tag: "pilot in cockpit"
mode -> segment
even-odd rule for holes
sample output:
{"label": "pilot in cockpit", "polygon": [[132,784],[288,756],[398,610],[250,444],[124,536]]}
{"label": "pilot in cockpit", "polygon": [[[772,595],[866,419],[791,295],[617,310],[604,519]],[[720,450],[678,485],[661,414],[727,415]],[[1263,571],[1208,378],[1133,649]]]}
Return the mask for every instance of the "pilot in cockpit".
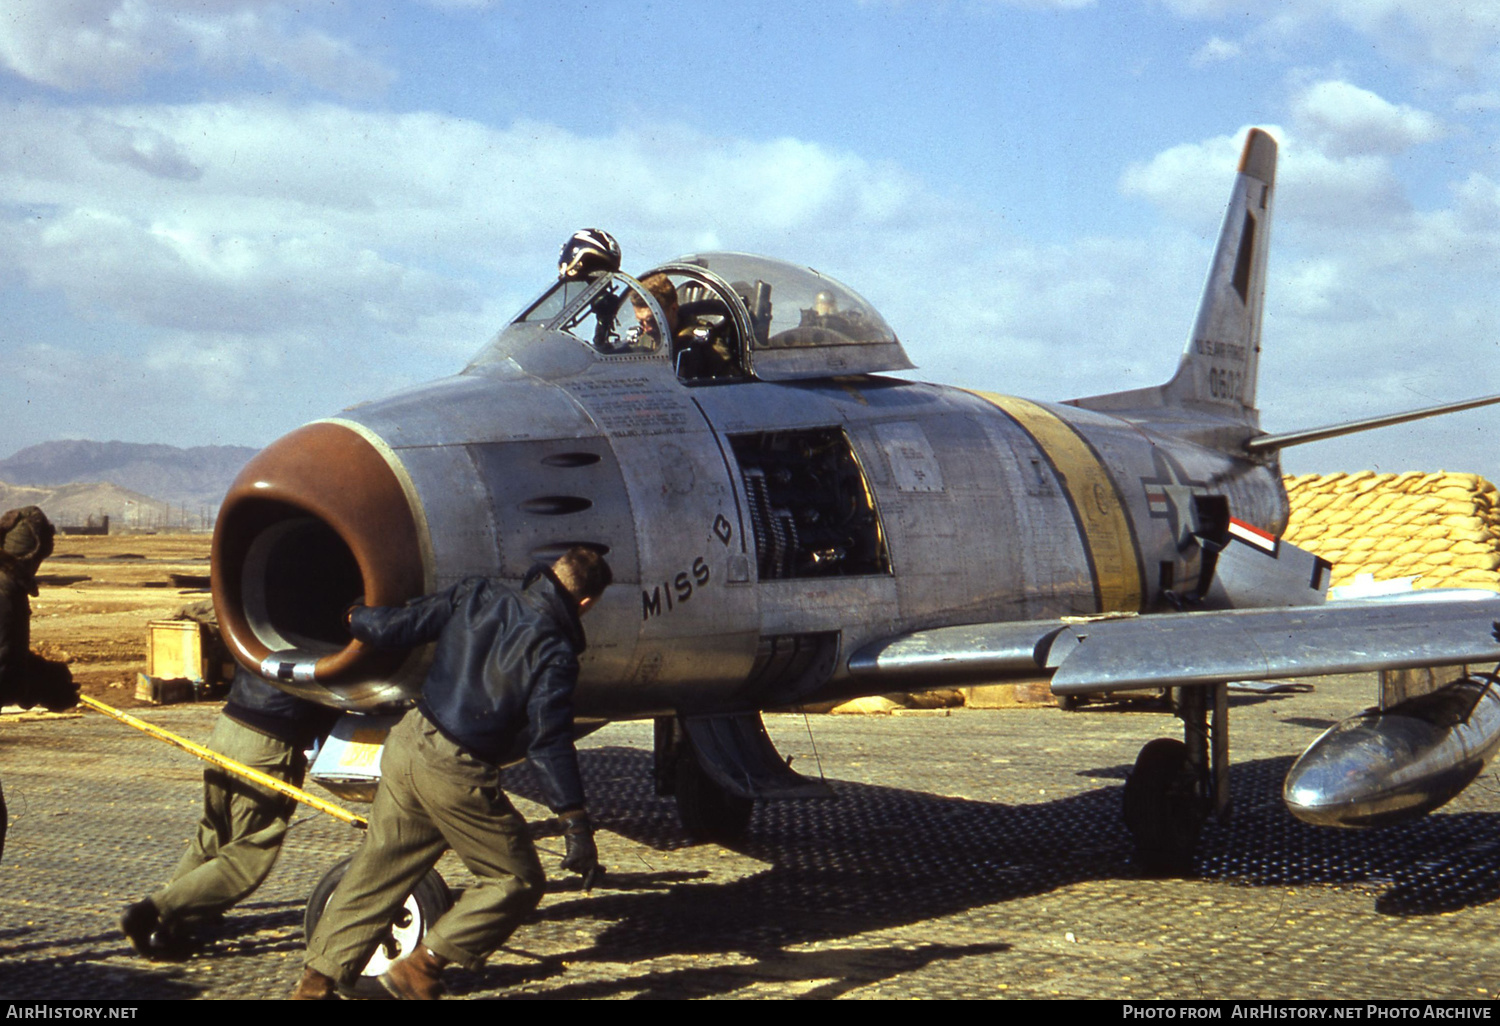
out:
{"label": "pilot in cockpit", "polygon": [[[682,325],[678,291],[664,273],[649,274],[640,281],[661,308],[667,322],[667,332],[672,340],[672,356],[679,376],[685,380],[704,380],[736,375],[736,360],[730,346],[721,333],[702,321],[712,321],[715,326],[722,324],[723,316],[702,319]],[[661,334],[648,307],[632,297],[641,337],[660,338]]]}
{"label": "pilot in cockpit", "polygon": [[[640,284],[648,290],[656,301],[667,321],[667,335],[676,339],[679,303],[676,288],[664,274],[651,274],[640,280]],[[643,344],[648,338],[655,344],[660,344],[663,333],[649,307],[633,292],[631,298],[640,338]]]}

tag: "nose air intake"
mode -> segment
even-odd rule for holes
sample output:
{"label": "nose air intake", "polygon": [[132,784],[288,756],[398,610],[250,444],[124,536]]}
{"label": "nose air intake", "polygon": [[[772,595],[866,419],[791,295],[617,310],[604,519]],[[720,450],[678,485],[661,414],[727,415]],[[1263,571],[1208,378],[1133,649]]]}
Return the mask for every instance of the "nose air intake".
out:
{"label": "nose air intake", "polygon": [[424,571],[417,525],[407,495],[390,463],[372,443],[347,426],[327,422],[308,425],[278,440],[251,460],[232,484],[217,521],[213,546],[213,595],[225,641],[239,662],[285,680],[290,678],[327,697],[327,690],[368,703],[370,687],[396,673],[405,655],[372,650],[349,637],[343,613],[351,603],[400,604],[424,591]]}

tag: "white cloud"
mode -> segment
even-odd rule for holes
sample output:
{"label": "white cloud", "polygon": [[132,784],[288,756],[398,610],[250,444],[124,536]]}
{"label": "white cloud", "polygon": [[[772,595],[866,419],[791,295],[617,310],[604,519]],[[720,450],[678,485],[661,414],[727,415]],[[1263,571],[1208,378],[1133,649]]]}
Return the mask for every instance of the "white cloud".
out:
{"label": "white cloud", "polygon": [[[1382,232],[1411,217],[1411,202],[1386,153],[1398,137],[1399,115],[1362,145],[1377,152],[1345,152],[1357,145],[1350,138],[1356,118],[1338,121],[1325,117],[1305,133],[1300,118],[1291,129],[1263,125],[1281,142],[1277,177],[1277,219],[1356,235]],[[1234,134],[1168,148],[1147,161],[1128,166],[1119,183],[1123,193],[1145,197],[1174,219],[1191,226],[1205,238],[1218,232],[1228,177],[1236,167],[1247,129]],[[1379,105],[1379,98],[1366,94]]]}
{"label": "white cloud", "polygon": [[1230,61],[1236,59],[1242,55],[1243,49],[1240,44],[1225,40],[1217,36],[1213,36],[1193,55],[1190,61],[1194,66],[1199,67]]}
{"label": "white cloud", "polygon": [[1331,156],[1293,137],[1289,142],[1284,173],[1280,175],[1282,214],[1289,220],[1327,231],[1340,231],[1349,239],[1385,231],[1411,216],[1411,202],[1389,159],[1383,156],[1364,155],[1341,157]]}
{"label": "white cloud", "polygon": [[1355,31],[1384,53],[1425,69],[1443,69],[1464,74],[1500,72],[1500,51],[1495,44],[1500,35],[1500,0],[1304,0],[1159,0],[1162,6],[1181,17],[1205,21],[1227,21],[1233,24],[1251,23],[1239,42],[1249,52],[1301,45],[1320,28],[1333,32]]}
{"label": "white cloud", "polygon": [[[6,253],[36,287],[59,289],[81,305],[104,303],[141,323],[181,327],[199,318],[248,328],[300,318],[331,318],[351,301],[371,304],[372,316],[398,319],[415,304],[475,306],[477,280],[536,266],[535,243],[584,222],[602,224],[662,258],[704,234],[776,245],[787,233],[890,229],[919,218],[933,201],[900,172],[798,140],[749,141],[713,138],[680,127],[636,128],[591,138],[529,122],[502,129],[426,114],[371,114],[320,105],[295,108],[265,104],[208,104],[71,112],[35,106],[0,114],[0,189],[23,214],[0,220]],[[703,155],[685,165],[681,153]]]}
{"label": "white cloud", "polygon": [[1455,97],[1452,102],[1453,111],[1463,114],[1482,114],[1500,110],[1500,90],[1492,90],[1487,92],[1477,93],[1466,93]]}
{"label": "white cloud", "polygon": [[186,158],[173,140],[154,128],[130,127],[101,117],[84,121],[80,131],[90,152],[101,161],[133,167],[155,177],[191,181],[201,176],[201,169]]}
{"label": "white cloud", "polygon": [[[901,171],[795,138],[760,141],[713,137],[679,126],[635,126],[605,136],[583,136],[531,121],[501,129],[436,115],[361,112],[332,106],[239,102],[73,109],[33,103],[0,112],[0,282],[21,280],[33,294],[60,297],[83,322],[121,326],[144,338],[129,361],[113,362],[129,345],[112,341],[110,367],[199,382],[204,395],[276,374],[283,392],[275,417],[312,416],[404,383],[453,372],[526,300],[547,283],[559,240],[582,223],[606,226],[623,240],[631,270],[707,244],[787,254],[853,276],[876,260],[877,240],[943,216],[943,206]],[[266,363],[271,351],[284,351],[295,375]]]}
{"label": "white cloud", "polygon": [[1282,271],[1277,277],[1276,304],[1283,314],[1310,319],[1340,316],[1346,309],[1352,293],[1347,286],[1345,265],[1333,255],[1325,255],[1296,261],[1289,267],[1284,260]]}
{"label": "white cloud", "polygon": [[1495,44],[1500,37],[1500,3],[1495,0],[1466,0],[1446,3],[1427,0],[1339,0],[1334,6],[1332,16],[1374,40],[1385,49],[1412,61],[1463,70],[1489,72],[1500,71],[1500,57]]}
{"label": "white cloud", "polygon": [[297,12],[278,0],[23,0],[8,0],[0,17],[0,64],[23,78],[61,90],[75,91],[93,87],[115,90],[131,87],[150,72],[195,64],[223,73],[251,63],[282,72],[345,96],[382,91],[391,81],[391,73],[346,42],[316,31],[294,31],[288,26]]}
{"label": "white cloud", "polygon": [[1171,147],[1157,154],[1150,161],[1128,165],[1121,177],[1120,186],[1123,193],[1147,198],[1175,219],[1194,227],[1204,238],[1217,231],[1229,175],[1233,174],[1248,129],[1241,129],[1236,135],[1218,137],[1199,143],[1186,143]]}
{"label": "white cloud", "polygon": [[1367,90],[1343,81],[1323,81],[1310,86],[1293,99],[1292,112],[1297,131],[1306,135],[1327,155],[1335,158],[1368,154],[1396,154],[1419,144],[1433,141],[1445,134],[1445,129],[1435,116],[1406,105],[1396,105]]}

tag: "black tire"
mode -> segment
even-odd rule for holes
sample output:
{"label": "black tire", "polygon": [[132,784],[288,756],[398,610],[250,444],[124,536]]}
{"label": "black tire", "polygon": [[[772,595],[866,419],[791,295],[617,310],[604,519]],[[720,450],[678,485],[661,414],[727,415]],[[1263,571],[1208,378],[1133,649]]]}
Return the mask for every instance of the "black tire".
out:
{"label": "black tire", "polygon": [[1069,694],[1067,695],[1059,695],[1055,697],[1055,703],[1058,708],[1065,711],[1075,711],[1081,706],[1082,702],[1081,696]]}
{"label": "black tire", "polygon": [[692,840],[728,843],[740,840],[746,835],[754,806],[754,800],[730,793],[719,785],[702,769],[689,747],[680,752],[676,762],[673,792],[680,821],[685,831]]}
{"label": "black tire", "polygon": [[1205,802],[1197,793],[1195,774],[1188,760],[1186,744],[1174,739],[1155,739],[1144,746],[1125,785],[1123,816],[1134,842],[1134,863],[1146,874],[1156,876],[1177,876],[1190,874],[1206,812]]}
{"label": "black tire", "polygon": [[[391,931],[363,970],[361,975],[348,991],[352,996],[362,998],[386,998],[390,996],[378,979],[392,961],[409,953],[425,933],[452,905],[452,897],[445,882],[436,870],[431,870],[417,885],[407,900]],[[334,890],[345,874],[352,860],[351,856],[334,865],[320,880],[309,897],[304,916],[305,938],[311,938]]]}

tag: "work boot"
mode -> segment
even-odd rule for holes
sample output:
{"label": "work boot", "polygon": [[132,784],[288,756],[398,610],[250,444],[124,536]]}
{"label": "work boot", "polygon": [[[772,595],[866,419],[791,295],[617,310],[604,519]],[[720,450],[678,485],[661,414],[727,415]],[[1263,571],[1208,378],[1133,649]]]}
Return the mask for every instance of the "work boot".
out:
{"label": "work boot", "polygon": [[157,960],[174,962],[187,960],[199,949],[200,943],[194,929],[183,923],[163,920],[151,940],[151,954]]}
{"label": "work boot", "polygon": [[332,1000],[336,998],[335,981],[330,977],[310,967],[305,967],[303,975],[287,998],[291,1000]]}
{"label": "work boot", "polygon": [[158,910],[152,901],[148,898],[127,906],[121,916],[120,927],[136,952],[145,958],[155,958],[156,954],[152,939],[161,922]]}
{"label": "work boot", "polygon": [[397,998],[409,1000],[434,1000],[446,993],[440,973],[449,960],[434,953],[424,945],[418,945],[410,955],[395,962],[380,978],[382,985]]}

